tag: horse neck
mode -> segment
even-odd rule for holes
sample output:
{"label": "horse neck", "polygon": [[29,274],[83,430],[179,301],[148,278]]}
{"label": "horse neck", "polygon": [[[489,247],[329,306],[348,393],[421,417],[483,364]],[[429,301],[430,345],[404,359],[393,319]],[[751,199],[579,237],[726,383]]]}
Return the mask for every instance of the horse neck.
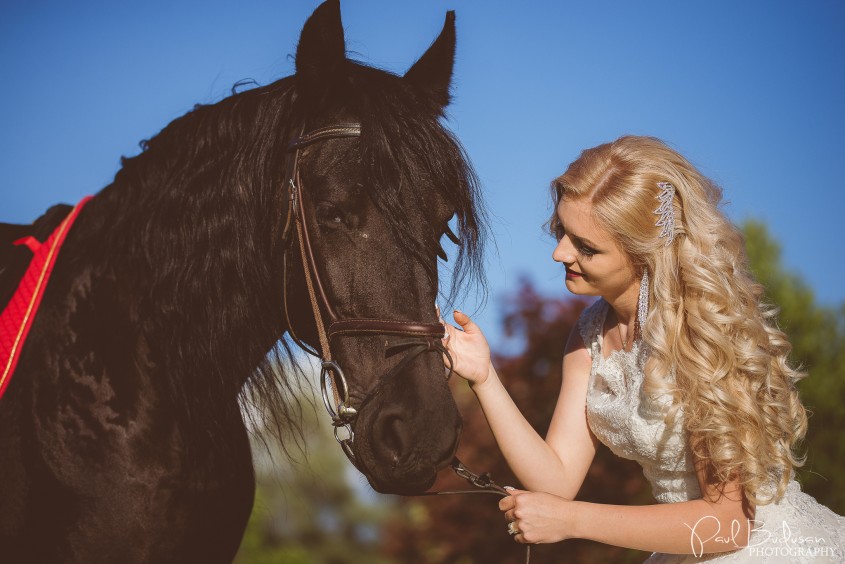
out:
{"label": "horse neck", "polygon": [[185,393],[218,385],[236,394],[284,331],[281,299],[282,291],[280,224],[284,219],[287,203],[280,194],[259,197],[256,187],[219,186],[204,195],[179,193],[170,187],[158,198],[150,198],[148,192],[156,187],[140,186],[120,190],[112,185],[101,194],[103,211],[112,218],[104,224],[111,240],[109,256],[104,259],[114,267],[109,270],[121,286],[127,288],[153,364],[168,372],[168,378],[178,378]]}

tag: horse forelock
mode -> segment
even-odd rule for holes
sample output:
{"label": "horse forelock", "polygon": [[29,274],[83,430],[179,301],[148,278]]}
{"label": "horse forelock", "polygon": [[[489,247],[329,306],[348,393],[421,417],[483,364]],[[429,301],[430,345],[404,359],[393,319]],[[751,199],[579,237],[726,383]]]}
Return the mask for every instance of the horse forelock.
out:
{"label": "horse forelock", "polygon": [[401,244],[406,245],[406,251],[420,258],[433,279],[437,278],[436,266],[428,260],[437,249],[442,231],[442,218],[427,216],[430,229],[422,232],[412,231],[409,210],[432,212],[432,190],[455,214],[460,242],[457,256],[452,267],[451,287],[444,295],[450,302],[474,288],[484,291],[486,287],[482,267],[484,241],[487,235],[486,217],[477,176],[461,144],[443,124],[445,118],[439,101],[402,77],[350,61],[347,70],[349,85],[348,96],[354,106],[350,109],[362,123],[361,149],[364,184]]}

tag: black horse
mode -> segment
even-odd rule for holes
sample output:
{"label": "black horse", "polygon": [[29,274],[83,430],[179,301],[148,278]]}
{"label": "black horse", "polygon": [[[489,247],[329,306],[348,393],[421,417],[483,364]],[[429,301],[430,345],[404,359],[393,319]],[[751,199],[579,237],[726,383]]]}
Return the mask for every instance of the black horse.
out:
{"label": "black horse", "polygon": [[[444,362],[431,335],[376,324],[356,333],[355,319],[388,320],[399,328],[436,324],[439,242],[445,233],[458,243],[452,288],[479,274],[483,223],[475,177],[458,143],[440,124],[449,96],[455,43],[454,18],[450,12],[440,36],[403,77],[347,60],[338,2],[330,0],[318,8],[304,26],[297,49],[295,75],[233,95],[216,104],[197,107],[144,143],[140,155],[125,160],[113,183],[98,193],[82,210],[60,254],[13,379],[0,403],[0,562],[205,562],[232,561],[253,504],[254,478],[244,413],[264,413],[282,433],[296,426],[300,407],[289,399],[296,384],[285,334],[293,333],[318,352],[323,349],[304,272],[308,265],[291,206],[298,205],[325,300],[317,300],[318,314],[354,321],[330,336],[333,359],[343,367],[350,394],[345,406],[358,411],[352,422],[354,462],[378,491],[408,493],[427,489],[455,452],[461,421],[446,383]],[[68,207],[55,207],[32,225],[0,227],[0,309],[6,304],[31,251],[10,241],[27,233],[41,239],[65,217]],[[335,135],[327,126],[347,127]]]}

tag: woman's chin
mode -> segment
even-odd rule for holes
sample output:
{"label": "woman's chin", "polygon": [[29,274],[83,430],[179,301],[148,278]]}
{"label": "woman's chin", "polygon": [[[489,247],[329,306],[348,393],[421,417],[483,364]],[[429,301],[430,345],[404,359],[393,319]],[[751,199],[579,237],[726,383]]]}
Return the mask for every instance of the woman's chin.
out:
{"label": "woman's chin", "polygon": [[592,296],[596,296],[601,295],[593,288],[584,281],[583,277],[579,277],[575,278],[567,278],[565,281],[566,288],[572,293],[577,295]]}
{"label": "woman's chin", "polygon": [[582,277],[576,278],[567,278],[565,281],[565,286],[571,293],[576,294],[583,294],[585,290]]}

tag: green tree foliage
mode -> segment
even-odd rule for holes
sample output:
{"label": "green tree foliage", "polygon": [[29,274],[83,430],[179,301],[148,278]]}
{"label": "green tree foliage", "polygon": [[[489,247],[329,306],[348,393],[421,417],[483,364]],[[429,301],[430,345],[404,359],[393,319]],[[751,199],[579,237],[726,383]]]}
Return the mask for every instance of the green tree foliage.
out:
{"label": "green tree foliage", "polygon": [[253,447],[257,486],[254,510],[234,564],[358,564],[364,562],[377,564],[390,561],[381,556],[381,530],[392,509],[392,498],[378,497],[365,485],[366,481],[348,463],[333,437],[329,417],[305,406],[302,427],[305,449],[300,453],[282,451],[259,433],[255,438]]}
{"label": "green tree foliage", "polygon": [[778,322],[793,344],[792,358],[794,363],[802,367],[809,374],[799,385],[801,397],[810,414],[809,429],[805,442],[807,462],[797,474],[804,490],[839,514],[845,514],[845,387],[845,303],[838,308],[817,304],[812,291],[799,276],[786,270],[782,264],[780,248],[762,223],[748,220],[743,226],[750,265],[757,278],[766,288],[766,300],[779,308]]}

